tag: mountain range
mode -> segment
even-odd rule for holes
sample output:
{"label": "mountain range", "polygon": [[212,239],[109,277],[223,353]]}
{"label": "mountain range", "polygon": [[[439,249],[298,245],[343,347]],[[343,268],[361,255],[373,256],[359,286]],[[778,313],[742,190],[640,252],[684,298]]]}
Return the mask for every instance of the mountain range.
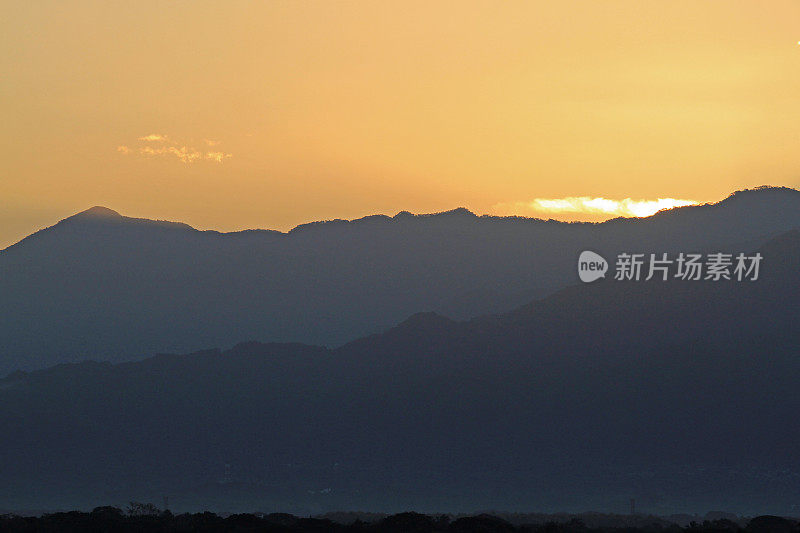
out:
{"label": "mountain range", "polygon": [[377,215],[350,221],[338,220],[301,225],[286,233],[262,230],[233,232],[199,231],[185,224],[129,218],[101,206],[89,209],[34,234],[0,252],[0,374],[87,359],[118,361],[140,359],[158,352],[187,352],[215,346],[230,346],[247,338],[267,342],[300,342],[333,347],[389,328],[415,312],[430,311],[458,320],[505,312],[578,282],[575,267],[579,251],[590,249],[612,258],[621,251],[652,252],[704,251],[733,248],[751,251],[771,237],[800,226],[800,190],[764,187],[735,193],[719,203],[671,209],[643,219],[616,219],[601,223],[571,223],[516,217],[477,216],[463,208],[425,216],[402,212],[392,217]]}
{"label": "mountain range", "polygon": [[[610,276],[590,284],[573,284],[506,312],[457,321],[434,312],[419,312],[385,331],[356,339],[335,348],[305,344],[244,342],[230,349],[159,355],[135,362],[80,362],[29,372],[16,371],[0,381],[1,500],[10,508],[88,508],[103,503],[158,500],[168,494],[174,508],[319,512],[342,509],[446,511],[505,510],[625,510],[631,497],[643,511],[664,514],[724,509],[740,513],[796,514],[800,477],[800,426],[795,422],[800,402],[800,230],[788,228],[752,248],[764,257],[757,281],[619,281]],[[595,240],[574,238],[568,246],[587,246],[604,253],[616,246],[700,249],[712,242],[750,243],[797,218],[797,191],[769,190],[736,194],[721,204],[671,211],[640,221],[617,220],[599,226],[478,218],[466,213],[322,224],[298,230],[304,243],[342,242],[350,232],[377,235],[418,225],[459,242],[443,248],[466,253],[469,231],[458,241],[456,228],[483,228],[487,235],[504,230],[521,244],[517,229],[589,232]],[[282,245],[296,237],[276,234],[219,235],[196,232],[183,226],[126,220],[100,213],[102,221],[86,221],[86,214],[50,232],[93,232],[92,247],[103,241],[102,266],[123,249],[116,245],[120,230],[162,235],[162,249],[147,248],[147,257],[161,257],[165,281],[177,267],[162,259],[181,256],[174,239],[217,243],[269,239]],[[522,255],[540,254],[528,261],[542,272],[557,271],[542,240],[531,240]],[[574,276],[576,256],[564,251],[563,284]],[[756,209],[765,198],[778,198],[794,210]],[[81,257],[72,245],[63,251],[84,268],[99,257]],[[330,244],[326,257],[336,268],[346,268],[331,257],[348,255]],[[20,250],[44,247],[37,239],[22,243]],[[407,263],[434,265],[419,254]],[[128,254],[114,267],[128,269]],[[370,300],[353,302],[353,308],[370,305]],[[630,240],[616,241],[608,235],[625,235]],[[136,279],[149,279],[155,268]]]}

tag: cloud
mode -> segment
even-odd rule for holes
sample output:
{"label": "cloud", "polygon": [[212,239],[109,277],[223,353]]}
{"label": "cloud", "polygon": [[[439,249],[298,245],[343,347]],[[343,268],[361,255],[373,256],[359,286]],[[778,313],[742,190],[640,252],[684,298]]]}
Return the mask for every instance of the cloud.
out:
{"label": "cloud", "polygon": [[179,148],[175,146],[164,147],[156,149],[147,146],[138,149],[140,153],[148,156],[165,155],[171,154],[175,156],[183,162],[186,163],[191,163],[202,157],[201,152],[182,146]]}
{"label": "cloud", "polygon": [[525,202],[500,203],[492,206],[492,211],[497,214],[508,215],[524,215],[528,216],[559,215],[573,219],[589,218],[638,217],[644,217],[652,215],[661,210],[698,204],[699,202],[691,200],[668,198],[660,198],[653,200],[636,200],[629,198],[618,200],[595,197],[583,196],[579,197],[551,198],[538,198]]}
{"label": "cloud", "polygon": [[232,156],[232,154],[221,152],[206,152],[205,159],[213,160],[218,163],[222,163],[223,160]]}
{"label": "cloud", "polygon": [[[233,154],[220,151],[206,151],[195,148],[188,143],[180,143],[163,134],[153,133],[136,138],[140,142],[138,147],[132,147],[121,145],[117,147],[117,151],[122,154],[136,153],[144,157],[174,157],[183,163],[189,164],[199,161],[207,161],[220,164],[226,159],[231,158]],[[219,145],[219,141],[205,139],[204,143],[209,147]],[[148,143],[161,143],[155,147]]]}
{"label": "cloud", "polygon": [[141,141],[152,142],[156,142],[158,141],[165,142],[169,139],[166,135],[153,133],[148,135],[137,138]]}

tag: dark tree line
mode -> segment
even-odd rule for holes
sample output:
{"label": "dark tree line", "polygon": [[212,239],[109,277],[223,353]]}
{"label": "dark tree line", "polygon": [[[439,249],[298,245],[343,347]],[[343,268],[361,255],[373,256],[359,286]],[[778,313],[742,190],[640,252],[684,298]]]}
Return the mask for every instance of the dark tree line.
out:
{"label": "dark tree line", "polygon": [[692,523],[685,527],[655,522],[651,525],[623,527],[587,527],[578,517],[566,521],[515,525],[499,517],[487,514],[454,518],[447,515],[432,516],[411,512],[397,514],[369,523],[357,520],[351,524],[341,524],[325,518],[303,518],[281,513],[265,514],[234,514],[224,517],[210,512],[174,514],[169,511],[161,511],[153,505],[132,502],[125,511],[115,507],[99,507],[88,513],[76,511],[47,514],[37,517],[25,517],[13,515],[0,515],[0,532],[286,532],[290,532],[427,533],[507,533],[518,532],[542,533],[641,532],[734,533],[800,533],[800,522],[773,516],[762,516],[754,518],[744,525],[725,519]]}

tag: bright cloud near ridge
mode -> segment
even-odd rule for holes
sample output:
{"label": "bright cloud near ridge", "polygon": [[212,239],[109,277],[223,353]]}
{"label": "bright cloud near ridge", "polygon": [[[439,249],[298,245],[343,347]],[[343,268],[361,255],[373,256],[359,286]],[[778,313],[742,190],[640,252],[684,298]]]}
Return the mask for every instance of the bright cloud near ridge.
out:
{"label": "bright cloud near ridge", "polygon": [[700,203],[692,200],[669,198],[660,198],[652,200],[637,200],[629,198],[618,200],[596,197],[582,196],[578,197],[552,198],[537,198],[527,202],[498,203],[492,207],[494,213],[504,215],[542,216],[563,216],[575,220],[580,220],[585,215],[587,219],[622,217],[644,217],[652,215],[661,210],[693,205]]}

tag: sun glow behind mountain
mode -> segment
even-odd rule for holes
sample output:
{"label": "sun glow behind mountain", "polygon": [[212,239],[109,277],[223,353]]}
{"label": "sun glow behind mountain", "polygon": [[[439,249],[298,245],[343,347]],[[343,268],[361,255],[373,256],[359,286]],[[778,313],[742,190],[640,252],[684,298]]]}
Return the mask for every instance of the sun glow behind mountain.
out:
{"label": "sun glow behind mountain", "polygon": [[582,196],[578,197],[552,198],[537,198],[528,202],[500,203],[493,206],[493,213],[502,215],[543,216],[573,220],[590,220],[605,219],[617,217],[645,217],[650,216],[661,210],[700,204],[694,200],[668,198],[660,198],[653,200],[637,200],[629,198],[618,200],[596,197]]}

